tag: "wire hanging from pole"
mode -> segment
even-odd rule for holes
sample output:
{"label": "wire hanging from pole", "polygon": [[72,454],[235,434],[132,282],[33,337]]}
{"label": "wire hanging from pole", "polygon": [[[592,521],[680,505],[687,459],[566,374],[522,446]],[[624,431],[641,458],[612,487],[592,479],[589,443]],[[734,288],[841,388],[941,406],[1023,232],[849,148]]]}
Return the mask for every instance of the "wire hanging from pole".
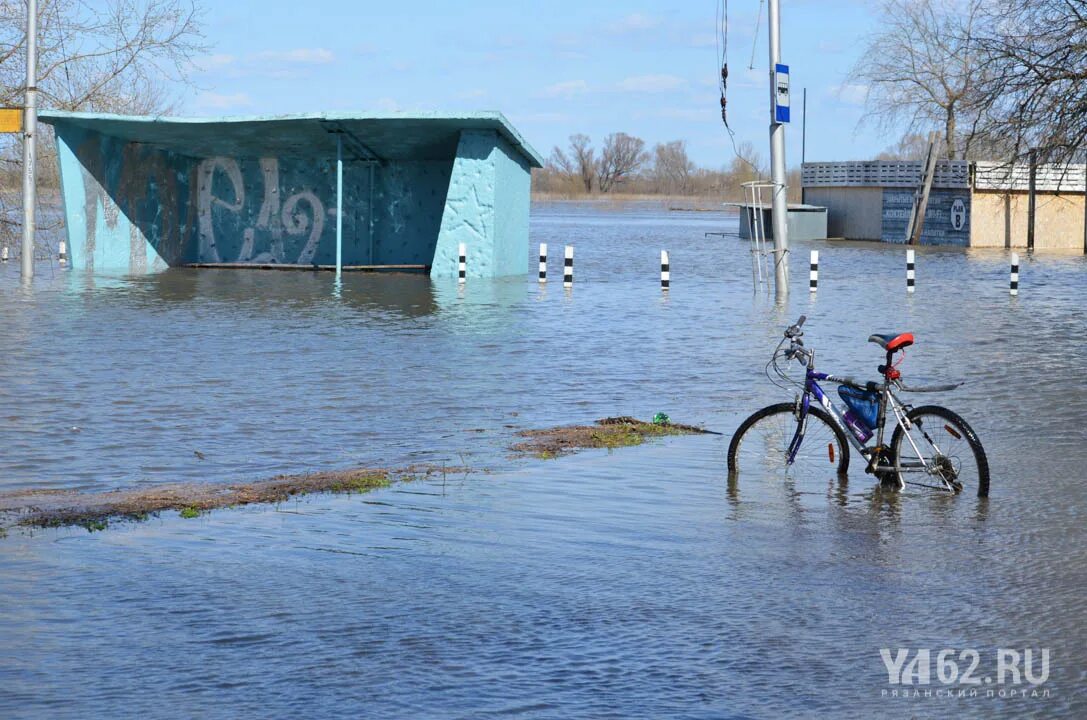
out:
{"label": "wire hanging from pole", "polygon": [[[740,154],[736,142],[735,133],[729,124],[727,113],[727,84],[729,72],[727,59],[728,51],[728,0],[719,0],[715,7],[716,13],[716,42],[719,77],[720,104],[721,118],[729,137],[735,157],[739,159],[751,168],[757,178],[761,178],[761,174],[757,167],[747,158]],[[764,0],[760,0],[759,13],[760,17]],[[758,24],[757,17],[756,32]]]}
{"label": "wire hanging from pole", "polygon": [[760,0],[756,18],[756,24],[753,36],[751,58],[749,65],[750,71],[755,69],[754,63],[760,24],[763,7],[765,0]]}
{"label": "wire hanging from pole", "polygon": [[718,81],[720,97],[721,116],[725,126],[730,132],[727,116],[727,81],[728,77],[727,50],[728,35],[727,30],[728,7],[727,0],[720,0],[716,7],[717,16],[715,24],[716,28],[717,64],[717,70],[720,74]]}

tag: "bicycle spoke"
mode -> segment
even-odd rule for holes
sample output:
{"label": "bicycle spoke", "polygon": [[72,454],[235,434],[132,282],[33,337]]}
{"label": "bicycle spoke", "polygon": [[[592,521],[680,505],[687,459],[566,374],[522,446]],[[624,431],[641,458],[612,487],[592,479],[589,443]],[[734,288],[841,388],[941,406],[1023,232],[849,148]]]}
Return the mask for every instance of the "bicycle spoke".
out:
{"label": "bicycle spoke", "polygon": [[941,408],[925,407],[910,413],[911,428],[907,431],[896,430],[894,447],[899,477],[904,483],[958,492],[969,486],[979,489],[982,485],[982,469],[979,465],[972,434],[954,414]]}

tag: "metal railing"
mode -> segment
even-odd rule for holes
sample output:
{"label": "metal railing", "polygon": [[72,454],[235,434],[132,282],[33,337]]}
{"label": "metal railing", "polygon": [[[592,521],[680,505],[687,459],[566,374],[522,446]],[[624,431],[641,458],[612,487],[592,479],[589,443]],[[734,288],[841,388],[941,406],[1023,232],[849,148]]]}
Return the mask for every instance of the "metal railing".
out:
{"label": "metal railing", "polygon": [[757,291],[763,285],[768,291],[773,274],[771,264],[768,260],[774,253],[772,246],[767,246],[766,211],[770,209],[773,195],[778,185],[771,182],[753,181],[743,183],[745,203],[740,212],[746,214],[744,219],[747,223],[750,239],[750,249],[754,290]]}

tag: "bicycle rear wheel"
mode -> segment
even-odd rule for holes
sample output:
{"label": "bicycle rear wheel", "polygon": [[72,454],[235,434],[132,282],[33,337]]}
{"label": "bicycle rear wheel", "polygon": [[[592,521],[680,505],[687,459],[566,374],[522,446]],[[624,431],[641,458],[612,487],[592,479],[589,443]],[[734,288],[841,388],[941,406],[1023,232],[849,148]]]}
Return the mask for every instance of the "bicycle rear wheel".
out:
{"label": "bicycle rear wheel", "polygon": [[732,437],[728,451],[728,468],[731,473],[756,476],[799,478],[826,480],[846,475],[849,462],[849,446],[843,433],[823,409],[814,406],[809,409],[803,441],[791,465],[787,462],[788,450],[797,429],[797,419],[794,403],[780,403],[763,408],[746,419]]}
{"label": "bicycle rear wheel", "polygon": [[940,406],[924,406],[912,409],[907,415],[911,428],[908,434],[904,432],[901,425],[896,425],[891,442],[891,456],[899,482],[959,492],[976,488],[977,497],[987,497],[989,492],[989,470],[986,455],[973,429],[954,412]]}

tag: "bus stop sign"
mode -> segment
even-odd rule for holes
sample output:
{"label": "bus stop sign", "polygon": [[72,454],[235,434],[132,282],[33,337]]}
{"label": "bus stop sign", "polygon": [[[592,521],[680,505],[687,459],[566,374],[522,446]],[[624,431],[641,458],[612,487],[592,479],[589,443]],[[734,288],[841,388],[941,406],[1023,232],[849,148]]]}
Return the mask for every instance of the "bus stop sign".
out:
{"label": "bus stop sign", "polygon": [[790,119],[789,76],[789,66],[781,64],[775,64],[774,81],[775,121],[779,123],[788,123]]}

